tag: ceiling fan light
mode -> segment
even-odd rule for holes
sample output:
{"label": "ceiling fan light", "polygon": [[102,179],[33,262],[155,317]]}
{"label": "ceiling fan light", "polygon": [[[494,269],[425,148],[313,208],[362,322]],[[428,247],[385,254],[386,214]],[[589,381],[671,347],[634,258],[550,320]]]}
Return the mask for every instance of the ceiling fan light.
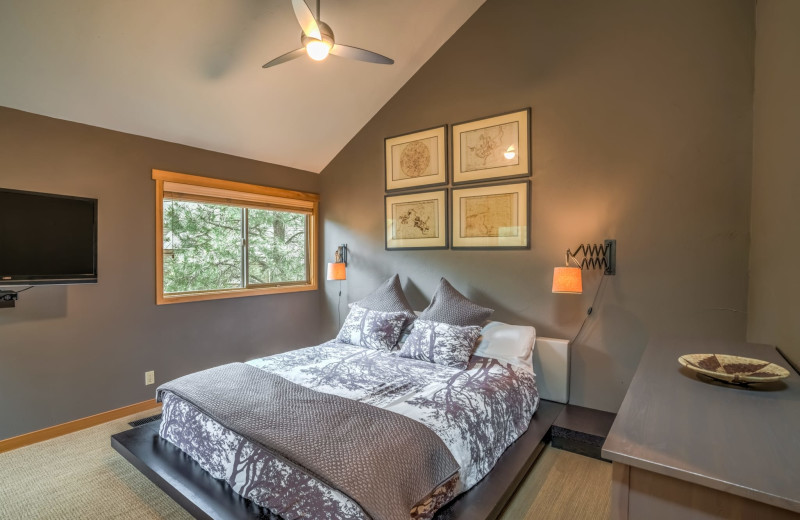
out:
{"label": "ceiling fan light", "polygon": [[310,40],[306,45],[306,51],[309,56],[310,57],[315,60],[318,61],[324,60],[328,55],[331,49],[331,45],[324,41],[318,40]]}

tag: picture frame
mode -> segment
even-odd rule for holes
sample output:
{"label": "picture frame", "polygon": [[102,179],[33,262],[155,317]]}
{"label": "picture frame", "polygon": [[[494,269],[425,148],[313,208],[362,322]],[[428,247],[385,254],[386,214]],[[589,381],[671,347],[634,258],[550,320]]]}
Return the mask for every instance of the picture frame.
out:
{"label": "picture frame", "polygon": [[531,176],[530,138],[531,132],[531,109],[529,108],[452,125],[451,139],[453,184],[461,184]]}
{"label": "picture frame", "polygon": [[530,249],[530,224],[531,184],[529,180],[515,182],[452,188],[452,200],[450,206],[452,211],[450,236],[452,249]]}
{"label": "picture frame", "polygon": [[385,195],[385,250],[437,249],[448,249],[448,202],[447,189],[439,189],[409,193]]}
{"label": "picture frame", "polygon": [[385,158],[385,187],[387,192],[406,189],[444,185],[448,183],[447,170],[447,124],[435,127],[392,137],[385,138],[384,154]]}

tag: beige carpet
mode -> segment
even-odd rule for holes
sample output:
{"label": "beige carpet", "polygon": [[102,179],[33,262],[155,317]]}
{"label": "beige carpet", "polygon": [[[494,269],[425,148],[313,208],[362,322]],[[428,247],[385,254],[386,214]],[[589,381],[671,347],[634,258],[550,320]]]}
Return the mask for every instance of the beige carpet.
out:
{"label": "beige carpet", "polygon": [[610,515],[611,464],[547,446],[536,462],[532,469],[525,478],[500,517],[501,520],[554,520],[559,519],[582,520],[595,520],[608,519]]}
{"label": "beige carpet", "polygon": [[[189,519],[192,517],[110,447],[110,435],[129,428],[127,422],[156,414],[159,410],[152,410],[34,445],[0,454],[0,520],[33,519]],[[608,519],[611,464],[551,448],[546,448],[501,516],[502,520],[533,519]]]}
{"label": "beige carpet", "polygon": [[26,447],[0,454],[0,516],[3,520],[32,519],[190,519],[193,518],[109,446],[111,435],[129,428],[127,422],[159,413],[159,408]]}

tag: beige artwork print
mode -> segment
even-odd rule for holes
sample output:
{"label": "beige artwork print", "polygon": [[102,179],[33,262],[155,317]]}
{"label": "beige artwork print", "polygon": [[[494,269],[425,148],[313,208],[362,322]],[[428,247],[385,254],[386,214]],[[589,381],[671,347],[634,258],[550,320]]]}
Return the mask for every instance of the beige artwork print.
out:
{"label": "beige artwork print", "polygon": [[460,198],[461,212],[461,238],[505,237],[518,236],[519,232],[518,221],[518,193],[512,193],[499,194]]}
{"label": "beige artwork print", "polygon": [[405,203],[397,203],[392,205],[393,228],[392,239],[412,239],[435,238],[439,237],[438,228],[438,200],[433,199],[431,200],[417,201]]}
{"label": "beige artwork print", "polygon": [[393,180],[399,180],[438,175],[438,167],[439,163],[438,152],[438,138],[434,136],[429,138],[396,145],[392,146],[392,157],[393,163],[392,176]]}
{"label": "beige artwork print", "polygon": [[461,172],[467,172],[514,165],[519,164],[519,154],[515,154],[512,159],[505,159],[504,152],[512,145],[515,150],[519,150],[519,126],[517,122],[512,122],[461,133]]}

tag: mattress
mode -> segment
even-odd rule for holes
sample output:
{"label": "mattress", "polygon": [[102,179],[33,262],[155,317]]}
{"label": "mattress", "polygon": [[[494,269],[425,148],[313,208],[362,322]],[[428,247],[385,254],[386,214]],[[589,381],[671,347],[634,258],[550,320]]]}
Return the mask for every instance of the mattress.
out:
{"label": "mattress", "polygon": [[[329,341],[325,344],[248,361],[251,365],[312,389],[360,401],[404,415],[425,425],[440,437],[460,466],[457,476],[435,490],[410,513],[411,518],[429,518],[445,503],[473,486],[489,472],[505,449],[526,430],[539,401],[534,374],[522,367],[474,355],[465,370],[400,357],[395,354]],[[271,455],[267,450],[219,424],[189,403],[170,393],[165,393],[160,435],[184,451],[214,477],[226,481],[234,491],[284,518],[367,519],[367,515],[355,501],[298,468]]]}

